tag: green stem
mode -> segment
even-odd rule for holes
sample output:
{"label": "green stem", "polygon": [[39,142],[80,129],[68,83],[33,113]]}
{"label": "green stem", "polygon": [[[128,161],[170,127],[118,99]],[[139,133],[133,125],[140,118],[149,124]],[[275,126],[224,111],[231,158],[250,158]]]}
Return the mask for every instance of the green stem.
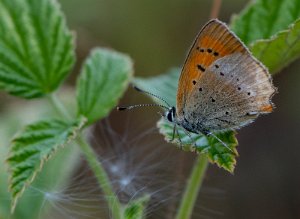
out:
{"label": "green stem", "polygon": [[176,219],[189,219],[191,216],[197,197],[202,184],[203,180],[208,164],[208,158],[204,155],[199,155],[196,160],[190,177],[189,177],[183,197],[181,200],[180,207],[178,212],[176,216]]}
{"label": "green stem", "polygon": [[[122,214],[123,210],[118,198],[114,192],[110,181],[108,176],[105,171],[104,167],[102,165],[98,160],[96,152],[93,149],[86,141],[82,136],[79,136],[76,141],[84,155],[98,182],[104,194],[109,207],[111,213],[114,219],[122,219]],[[60,115],[68,120],[72,120],[71,116],[68,113],[61,101],[57,98],[55,94],[52,94],[47,97],[56,110]]]}
{"label": "green stem", "polygon": [[53,106],[57,112],[59,114],[63,117],[66,118],[66,119],[71,121],[72,119],[68,112],[67,111],[65,107],[57,97],[54,93],[52,93],[47,96],[50,102]]}
{"label": "green stem", "polygon": [[122,207],[119,201],[117,196],[115,194],[111,185],[109,178],[100,162],[98,161],[97,156],[95,152],[87,142],[80,136],[77,141],[81,149],[84,154],[86,159],[96,178],[98,182],[101,187],[104,194],[110,210],[112,215],[114,219],[121,219],[122,217]]}

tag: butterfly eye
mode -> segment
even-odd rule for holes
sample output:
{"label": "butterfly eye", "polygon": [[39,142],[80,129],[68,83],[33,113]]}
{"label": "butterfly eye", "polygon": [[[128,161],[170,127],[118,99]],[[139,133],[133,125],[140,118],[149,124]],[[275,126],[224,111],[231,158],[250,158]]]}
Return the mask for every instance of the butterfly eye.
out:
{"label": "butterfly eye", "polygon": [[172,110],[171,110],[167,112],[167,120],[171,122],[173,122],[173,119]]}

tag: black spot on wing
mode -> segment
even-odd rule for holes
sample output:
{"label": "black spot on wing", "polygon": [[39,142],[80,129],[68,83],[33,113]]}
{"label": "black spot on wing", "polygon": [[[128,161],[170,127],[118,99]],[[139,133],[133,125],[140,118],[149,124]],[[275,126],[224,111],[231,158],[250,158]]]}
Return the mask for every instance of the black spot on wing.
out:
{"label": "black spot on wing", "polygon": [[218,56],[220,54],[218,52],[214,52],[213,54],[214,56]]}
{"label": "black spot on wing", "polygon": [[200,71],[205,72],[206,69],[201,65],[199,64],[198,63],[197,67]]}

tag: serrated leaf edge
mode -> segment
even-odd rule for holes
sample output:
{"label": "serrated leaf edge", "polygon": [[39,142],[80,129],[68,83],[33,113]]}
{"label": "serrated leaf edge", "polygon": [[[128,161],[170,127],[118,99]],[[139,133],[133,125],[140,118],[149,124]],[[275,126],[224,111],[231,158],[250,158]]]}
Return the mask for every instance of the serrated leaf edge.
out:
{"label": "serrated leaf edge", "polygon": [[[170,143],[175,144],[176,147],[186,152],[190,152],[195,153],[198,155],[201,154],[205,155],[208,159],[210,163],[215,164],[220,168],[224,169],[231,173],[232,174],[234,174],[234,170],[237,162],[236,159],[239,155],[237,149],[238,144],[238,140],[235,136],[237,134],[234,130],[234,142],[231,143],[229,143],[234,145],[233,148],[231,148],[235,154],[234,153],[235,158],[231,164],[230,166],[221,165],[212,159],[206,151],[203,150],[201,151],[195,149],[197,148],[190,144],[183,144],[181,147],[179,140],[175,139],[172,142],[168,137],[168,136],[164,134],[162,130],[164,129],[162,125],[160,127],[160,123],[162,122],[161,118],[157,123],[156,125],[159,130],[159,133],[163,135],[166,142]],[[204,136],[202,136],[206,138],[208,137]]]}
{"label": "serrated leaf edge", "polygon": [[[70,143],[77,137],[77,133],[82,129],[87,121],[87,120],[88,119],[83,116],[82,115],[79,119],[80,121],[79,125],[73,130],[72,134],[64,144],[57,145],[54,150],[41,160],[40,164],[35,171],[31,177],[32,178],[27,179],[23,187],[20,191],[16,196],[12,198],[11,205],[11,213],[13,214],[18,200],[24,192],[27,187],[33,182],[37,174],[41,171],[44,164],[47,161],[52,157],[59,148],[63,148]],[[12,192],[11,184],[11,178],[10,176],[9,185],[9,191]],[[15,136],[12,141],[16,138]],[[9,156],[7,157],[10,157],[10,153]],[[7,164],[7,159],[6,162]]]}
{"label": "serrated leaf edge", "polygon": [[111,102],[113,106],[111,107],[103,107],[105,108],[107,112],[103,115],[95,120],[96,121],[92,120],[90,121],[85,114],[90,114],[91,108],[88,113],[86,112],[80,112],[80,107],[78,106],[77,117],[83,116],[87,118],[87,122],[86,125],[91,125],[89,124],[94,123],[99,120],[103,118],[109,114],[110,110],[114,108],[120,100],[122,96],[126,91],[129,85],[133,81],[134,77],[134,62],[130,55],[126,53],[116,51],[116,50],[110,48],[102,47],[95,47],[90,51],[88,55],[85,59],[81,67],[80,74],[77,79],[76,84],[77,89],[76,90],[76,95],[77,105],[80,101],[78,100],[79,96],[79,85],[81,78],[84,73],[85,68],[92,59],[95,54],[101,54],[103,52],[108,52],[112,54],[113,56],[117,55],[121,55],[126,58],[129,62],[129,69],[126,80],[122,81],[122,82],[119,86],[122,91],[117,95],[114,95],[117,97]]}

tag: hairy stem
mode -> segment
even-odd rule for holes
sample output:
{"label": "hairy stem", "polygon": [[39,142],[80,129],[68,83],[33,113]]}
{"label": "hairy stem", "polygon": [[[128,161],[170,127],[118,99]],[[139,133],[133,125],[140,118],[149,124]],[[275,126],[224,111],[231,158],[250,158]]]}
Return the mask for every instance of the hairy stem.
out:
{"label": "hairy stem", "polygon": [[119,201],[117,196],[115,194],[111,185],[111,183],[108,176],[105,171],[105,170],[102,165],[98,160],[97,155],[91,146],[80,136],[77,141],[84,155],[98,182],[101,187],[104,194],[109,207],[111,213],[114,219],[121,219],[122,217],[122,207]]}
{"label": "hairy stem", "polygon": [[[110,210],[111,215],[115,219],[122,219],[122,214],[123,210],[118,198],[114,192],[111,183],[107,174],[102,164],[98,160],[97,154],[93,149],[90,144],[88,144],[86,140],[81,135],[77,138],[76,142],[79,146],[96,178],[104,194]],[[68,113],[64,106],[56,96],[55,94],[48,95],[48,99],[58,113],[63,117],[69,120],[72,120],[71,116]]]}
{"label": "hairy stem", "polygon": [[196,160],[190,177],[189,177],[185,191],[180,204],[179,210],[176,216],[176,219],[186,219],[190,218],[197,198],[199,190],[200,190],[203,180],[208,164],[208,158],[204,155],[199,155]]}

